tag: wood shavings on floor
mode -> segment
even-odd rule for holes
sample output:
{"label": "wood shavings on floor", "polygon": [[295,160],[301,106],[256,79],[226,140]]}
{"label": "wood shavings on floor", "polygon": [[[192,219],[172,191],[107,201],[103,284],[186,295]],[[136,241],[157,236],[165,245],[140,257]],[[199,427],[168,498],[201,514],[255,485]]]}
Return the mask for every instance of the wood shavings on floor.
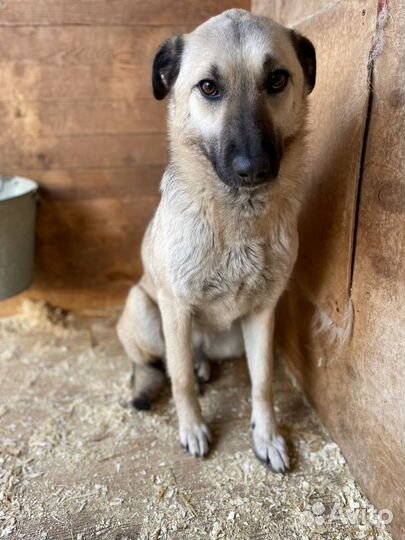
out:
{"label": "wood shavings on floor", "polygon": [[189,457],[178,445],[175,410],[168,390],[152,412],[134,412],[128,405],[130,398],[130,366],[116,338],[114,313],[105,318],[79,319],[39,303],[28,302],[21,317],[0,321],[0,538],[34,540],[196,540],[321,539],[390,539],[383,524],[353,479],[338,448],[325,433],[315,415],[280,367],[277,371],[275,385],[276,408],[283,431],[289,441],[293,470],[285,476],[274,474],[257,461],[251,449],[249,426],[249,382],[244,360],[218,364],[213,382],[203,387],[202,408],[214,435],[214,447],[208,459],[200,460]]}

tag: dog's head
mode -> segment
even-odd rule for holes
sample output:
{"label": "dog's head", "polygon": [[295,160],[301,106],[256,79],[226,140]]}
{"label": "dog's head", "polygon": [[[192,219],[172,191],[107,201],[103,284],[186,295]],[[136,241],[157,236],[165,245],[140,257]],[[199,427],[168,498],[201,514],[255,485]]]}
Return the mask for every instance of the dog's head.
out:
{"label": "dog's head", "polygon": [[311,42],[296,32],[285,28],[266,18],[253,15],[245,11],[234,9],[212,18],[188,35],[172,37],[160,47],[154,59],[152,80],[154,95],[159,100],[170,94],[170,117],[169,128],[180,142],[197,148],[211,163],[218,176],[225,184],[235,187],[251,187],[270,182],[277,178],[284,150],[302,127],[306,110],[306,98],[315,85],[316,67],[315,51]]}

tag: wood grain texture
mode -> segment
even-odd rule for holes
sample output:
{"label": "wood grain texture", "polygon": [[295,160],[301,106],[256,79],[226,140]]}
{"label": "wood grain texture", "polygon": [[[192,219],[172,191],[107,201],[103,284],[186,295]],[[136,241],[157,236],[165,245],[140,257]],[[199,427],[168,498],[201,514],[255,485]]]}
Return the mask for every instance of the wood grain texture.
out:
{"label": "wood grain texture", "polygon": [[141,241],[145,225],[153,215],[158,201],[158,195],[146,196],[129,196],[96,198],[54,200],[42,199],[39,204],[37,231],[36,275],[35,286],[27,293],[2,303],[2,316],[16,313],[25,297],[45,300],[53,305],[60,306],[79,311],[104,310],[112,306],[120,305],[129,288],[141,273],[141,264],[139,255]]}
{"label": "wood grain texture", "polygon": [[227,9],[238,7],[249,9],[251,3],[247,0],[206,0],[202,2],[182,0],[111,0],[8,0],[3,2],[2,9],[0,13],[0,25],[12,25],[17,26],[28,25],[33,26],[40,25],[44,26],[73,24],[78,25],[105,26],[114,26],[118,25],[131,26],[147,25],[152,26],[177,25],[180,19],[185,24],[193,26],[202,22],[207,18]]}
{"label": "wood grain texture", "polygon": [[21,138],[18,145],[11,137],[1,145],[3,170],[8,173],[17,172],[21,169],[67,169],[86,168],[90,169],[107,167],[122,168],[127,168],[140,165],[153,166],[166,163],[166,138],[165,134],[147,135],[140,134],[130,135],[121,134],[107,135],[82,135],[54,137],[36,137],[33,132],[32,137]]}
{"label": "wood grain texture", "polygon": [[[380,509],[388,509],[394,514],[390,527],[395,537],[402,540],[405,532],[404,500],[405,472],[405,404],[403,391],[405,344],[405,305],[403,292],[405,280],[405,188],[404,179],[405,133],[404,63],[405,9],[398,3],[390,3],[391,11],[383,28],[382,2],[347,1],[317,12],[298,27],[316,43],[319,62],[319,87],[313,95],[309,174],[314,187],[305,207],[300,226],[301,240],[299,259],[290,289],[280,306],[278,332],[280,347],[288,359],[292,370],[344,454],[352,471],[372,502]],[[373,94],[370,103],[369,83],[371,78]],[[301,17],[300,7],[297,16],[289,15],[293,21]],[[372,70],[368,60],[377,56]],[[326,41],[324,28],[329,28]],[[367,113],[370,120],[365,127]]]}
{"label": "wood grain texture", "polygon": [[273,18],[278,22],[285,25],[292,26],[302,23],[305,19],[317,16],[323,10],[328,10],[341,0],[305,0],[305,2],[301,0],[252,0],[252,11],[259,14]]}
{"label": "wood grain texture", "polygon": [[[384,33],[384,48],[381,55],[376,59],[373,77],[374,90],[364,166],[356,247],[352,293],[357,323],[354,328],[353,351],[357,360],[355,368],[356,384],[349,393],[350,403],[357,403],[359,393],[364,396],[361,410],[354,418],[352,429],[360,434],[358,446],[362,459],[353,470],[378,506],[392,509],[394,517],[392,529],[396,537],[401,539],[405,537],[405,406],[404,384],[405,380],[405,304],[404,295],[405,273],[405,131],[405,4],[392,2]],[[347,366],[352,363],[349,354],[346,359]]]}
{"label": "wood grain texture", "polygon": [[36,100],[76,100],[91,99],[117,100],[124,99],[129,100],[150,98],[152,94],[150,76],[150,64],[78,64],[46,65],[40,62],[27,63],[7,62],[0,62],[0,72],[1,100],[18,103]]}
{"label": "wood grain texture", "polygon": [[2,130],[0,134],[0,144],[7,141],[11,136],[19,138],[40,137],[47,137],[101,135],[107,134],[112,135],[164,133],[166,126],[166,103],[155,101],[152,97],[147,99],[127,100],[95,99],[87,99],[70,101],[69,99],[61,100],[32,101],[28,100],[0,101],[0,115],[2,119]]}
{"label": "wood grain texture", "polygon": [[147,197],[157,197],[160,183],[164,169],[164,164],[154,166],[148,165],[134,166],[130,168],[83,168],[41,170],[22,169],[23,176],[37,178],[41,185],[41,196],[42,200],[66,201],[96,199],[124,199],[131,197],[135,202],[138,198]]}
{"label": "wood grain texture", "polygon": [[17,62],[16,70],[23,70],[35,62],[43,66],[55,66],[120,65],[127,66],[140,65],[149,66],[158,45],[172,35],[184,33],[190,30],[190,26],[176,24],[173,28],[169,26],[147,27],[127,27],[123,26],[111,27],[99,27],[95,26],[85,27],[67,25],[37,27],[33,26],[13,27],[0,27],[0,55],[1,63]]}

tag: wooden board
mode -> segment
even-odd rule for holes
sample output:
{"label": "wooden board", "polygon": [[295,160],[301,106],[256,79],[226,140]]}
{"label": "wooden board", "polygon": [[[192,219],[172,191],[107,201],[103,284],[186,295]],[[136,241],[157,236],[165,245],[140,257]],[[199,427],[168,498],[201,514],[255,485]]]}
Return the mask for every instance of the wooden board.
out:
{"label": "wooden board", "polygon": [[[157,196],[130,196],[125,198],[117,197],[79,200],[45,201],[39,214],[38,227],[38,266],[47,270],[38,274],[36,285],[36,297],[46,296],[50,302],[57,305],[69,303],[75,309],[91,307],[84,304],[86,291],[97,291],[99,306],[107,307],[109,303],[118,304],[141,271],[139,252],[144,226],[150,220],[157,202]],[[97,299],[94,292],[91,299]]]}
{"label": "wooden board", "polygon": [[74,201],[94,199],[126,199],[131,198],[135,201],[139,198],[157,197],[160,183],[164,169],[164,164],[155,166],[149,165],[134,166],[130,168],[78,168],[41,170],[23,169],[22,174],[27,177],[37,177],[41,184],[41,200],[44,202],[48,200],[53,201]]}
{"label": "wooden board", "polygon": [[307,0],[303,1],[295,0],[252,0],[252,11],[259,14],[273,18],[278,22],[282,24],[292,26],[301,23],[305,20],[318,15],[320,11],[324,10],[328,11],[341,0]]}
{"label": "wooden board", "polygon": [[140,65],[149,66],[158,45],[172,35],[184,33],[190,30],[190,26],[183,25],[150,27],[138,26],[134,27],[118,26],[74,26],[70,25],[38,26],[31,24],[27,26],[9,27],[1,25],[1,14],[0,15],[0,59],[1,63],[17,62],[16,71],[23,70],[28,66],[34,63],[40,64],[38,68],[55,65],[59,66],[108,65],[123,65],[127,66]]}
{"label": "wooden board", "polygon": [[[10,136],[1,146],[2,158],[2,167],[7,173],[16,172],[22,169],[43,170],[88,168],[88,169],[109,167],[118,168],[127,168],[140,165],[149,166],[156,166],[166,162],[166,134],[140,134],[128,135],[124,134],[90,135],[83,134],[54,137],[41,137],[34,134],[31,138],[21,137],[18,146]],[[94,193],[95,199],[98,193]]]}
{"label": "wooden board", "polygon": [[272,18],[281,24],[288,26],[293,26],[303,22],[303,20],[308,18],[313,17],[323,10],[329,10],[333,5],[338,3],[340,0],[306,0],[303,2],[300,0],[252,0],[252,11],[261,15]]}
{"label": "wooden board", "polygon": [[150,63],[140,64],[119,63],[107,64],[47,64],[35,62],[21,63],[0,61],[0,83],[2,91],[1,96],[2,100],[14,101],[16,105],[26,101],[65,100],[108,99],[117,100],[124,99],[129,100],[151,98]]}
{"label": "wooden board", "polygon": [[[391,508],[394,517],[392,530],[397,538],[405,538],[405,398],[404,390],[405,374],[405,168],[405,5],[398,2],[392,2],[384,31],[384,45],[380,56],[376,59],[373,74],[373,96],[363,173],[355,253],[352,296],[356,317],[352,346],[345,359],[346,366],[353,365],[355,382],[345,404],[359,411],[353,417],[351,429],[358,435],[357,452],[346,443],[347,453],[353,463],[353,470],[372,500],[381,508]],[[359,393],[362,397],[361,408],[357,407]],[[363,457],[356,462],[358,452]]]}
{"label": "wooden board", "polygon": [[201,2],[185,0],[46,0],[14,0],[3,3],[0,15],[0,25],[26,26],[46,26],[71,24],[76,25],[107,26],[138,26],[142,25],[159,26],[170,25],[175,26],[180,22],[192,27],[202,22],[209,17],[219,13],[224,10],[237,7],[250,9],[250,2],[243,0],[205,0]]}
{"label": "wooden board", "polygon": [[163,133],[166,126],[166,104],[155,100],[151,97],[146,99],[128,100],[94,99],[74,100],[55,100],[37,101],[25,100],[21,102],[0,101],[0,114],[2,118],[2,130],[0,134],[0,144],[6,144],[10,136],[20,138],[83,135],[111,135]]}

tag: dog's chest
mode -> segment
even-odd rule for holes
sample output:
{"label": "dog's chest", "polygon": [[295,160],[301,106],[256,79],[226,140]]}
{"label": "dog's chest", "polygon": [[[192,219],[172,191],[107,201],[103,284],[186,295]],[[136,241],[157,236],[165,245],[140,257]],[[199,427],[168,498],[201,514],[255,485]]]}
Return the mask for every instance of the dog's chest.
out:
{"label": "dog's chest", "polygon": [[218,317],[223,321],[229,318],[229,322],[244,314],[260,295],[262,299],[272,280],[272,250],[268,238],[257,238],[244,234],[236,234],[226,241],[221,240],[208,223],[198,221],[188,229],[188,234],[180,235],[172,241],[170,263],[173,286],[177,294],[192,306],[197,318],[214,320]]}
{"label": "dog's chest", "polygon": [[235,242],[228,246],[214,250],[207,265],[206,271],[200,277],[198,291],[205,298],[216,299],[226,296],[243,297],[252,293],[256,290],[262,289],[266,282],[266,269],[268,269],[269,261],[268,262],[269,250],[264,240],[254,239],[249,240],[244,239]]}

